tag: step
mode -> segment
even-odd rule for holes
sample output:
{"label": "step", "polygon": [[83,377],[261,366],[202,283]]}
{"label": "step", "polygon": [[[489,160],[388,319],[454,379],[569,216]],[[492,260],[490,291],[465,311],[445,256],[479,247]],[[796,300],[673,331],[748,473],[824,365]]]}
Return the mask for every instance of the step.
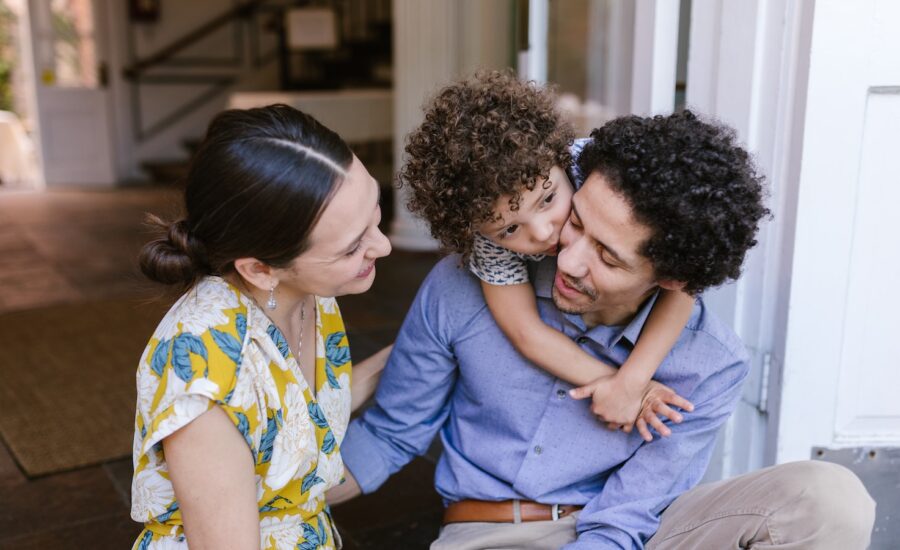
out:
{"label": "step", "polygon": [[188,172],[189,164],[189,159],[160,159],[158,160],[149,160],[141,163],[142,168],[150,177],[153,182],[167,184],[183,184]]}

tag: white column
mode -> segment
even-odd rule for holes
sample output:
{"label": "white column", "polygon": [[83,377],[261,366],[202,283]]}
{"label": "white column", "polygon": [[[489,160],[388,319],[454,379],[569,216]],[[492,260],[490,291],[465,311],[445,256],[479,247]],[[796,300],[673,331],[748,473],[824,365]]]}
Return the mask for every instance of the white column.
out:
{"label": "white column", "polygon": [[543,83],[547,82],[548,67],[549,0],[528,0],[528,47],[524,74],[520,75],[525,79]]}
{"label": "white column", "polygon": [[[458,9],[456,2],[447,2],[443,0],[394,0],[394,161],[395,171],[403,165],[405,138],[422,120],[422,106],[437,87],[455,76],[457,69],[458,35],[457,31]],[[430,236],[426,224],[406,209],[407,189],[400,189],[394,196],[394,220],[392,224],[390,238],[394,246],[399,249],[417,251],[437,249],[437,244]]]}
{"label": "white column", "polygon": [[631,111],[642,115],[671,113],[674,108],[678,35],[680,2],[675,0],[635,0],[635,11]]}
{"label": "white column", "polygon": [[[439,88],[453,80],[478,68],[504,68],[511,57],[512,3],[508,0],[394,0],[394,155],[395,169],[399,169],[404,161],[405,136],[420,124],[423,116],[422,108]],[[416,251],[437,250],[437,243],[430,237],[427,225],[406,209],[407,191],[402,188],[395,196],[395,212],[390,234],[391,243],[398,249]]]}

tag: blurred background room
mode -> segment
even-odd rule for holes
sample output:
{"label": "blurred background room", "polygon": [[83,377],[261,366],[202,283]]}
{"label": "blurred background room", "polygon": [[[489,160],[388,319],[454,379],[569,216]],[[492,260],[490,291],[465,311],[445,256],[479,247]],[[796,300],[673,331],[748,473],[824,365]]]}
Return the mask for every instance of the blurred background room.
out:
{"label": "blurred background room", "polygon": [[[738,281],[707,293],[704,300],[741,335],[752,356],[752,369],[737,411],[722,431],[705,480],[722,479],[777,463],[813,458],[843,464],[859,475],[879,505],[872,549],[900,548],[900,479],[900,299],[890,286],[900,281],[900,181],[900,3],[888,0],[33,0],[0,1],[0,549],[127,548],[142,527],[129,518],[136,366],[144,344],[170,303],[138,274],[135,256],[149,236],[142,223],[145,211],[173,217],[191,154],[213,115],[228,108],[286,103],[309,113],[342,136],[382,186],[384,227],[396,251],[383,261],[372,292],[340,299],[354,357],[363,358],[393,340],[421,280],[440,256],[425,226],[406,210],[403,192],[393,186],[406,134],[421,121],[421,107],[441,85],[481,68],[504,68],[558,89],[560,107],[582,136],[616,115],[669,113],[687,107],[732,125],[767,177],[773,219],[765,225]],[[442,505],[432,486],[436,446],[377,492],[334,508],[347,549],[426,548],[439,529]]]}

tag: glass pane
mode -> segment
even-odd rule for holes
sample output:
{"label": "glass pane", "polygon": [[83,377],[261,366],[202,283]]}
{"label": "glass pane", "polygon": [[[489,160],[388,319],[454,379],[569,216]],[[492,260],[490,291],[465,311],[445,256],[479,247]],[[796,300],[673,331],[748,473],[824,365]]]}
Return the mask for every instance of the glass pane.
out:
{"label": "glass pane", "polygon": [[634,2],[623,2],[619,0],[550,0],[549,5],[548,42],[548,80],[557,85],[561,98],[561,107],[570,114],[577,131],[584,135],[610,118],[628,113],[630,107],[634,14]]}
{"label": "glass pane", "polygon": [[84,87],[93,88],[97,86],[97,65],[94,22],[92,0],[51,0],[51,24],[54,85],[66,87]]}

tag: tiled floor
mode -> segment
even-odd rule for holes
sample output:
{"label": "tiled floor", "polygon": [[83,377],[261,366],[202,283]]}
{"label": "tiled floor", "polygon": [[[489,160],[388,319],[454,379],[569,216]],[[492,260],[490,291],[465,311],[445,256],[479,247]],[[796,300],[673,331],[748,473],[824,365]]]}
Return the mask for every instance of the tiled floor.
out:
{"label": "tiled floor", "polygon": [[[41,193],[13,193],[0,191],[0,314],[58,303],[70,303],[104,297],[143,295],[155,290],[142,281],[135,265],[135,256],[148,235],[140,225],[144,212],[170,215],[176,212],[177,189],[145,187],[111,191],[61,191]],[[141,527],[129,518],[130,456],[95,466],[32,479],[26,477],[0,440],[0,549],[128,549]],[[442,504],[432,488],[434,463],[427,457],[416,460],[377,492],[334,508],[347,549],[424,549],[437,533]],[[364,357],[392,341],[419,283],[436,260],[435,256],[397,252],[379,263],[379,272],[372,290],[364,294],[340,299],[354,357]]]}

